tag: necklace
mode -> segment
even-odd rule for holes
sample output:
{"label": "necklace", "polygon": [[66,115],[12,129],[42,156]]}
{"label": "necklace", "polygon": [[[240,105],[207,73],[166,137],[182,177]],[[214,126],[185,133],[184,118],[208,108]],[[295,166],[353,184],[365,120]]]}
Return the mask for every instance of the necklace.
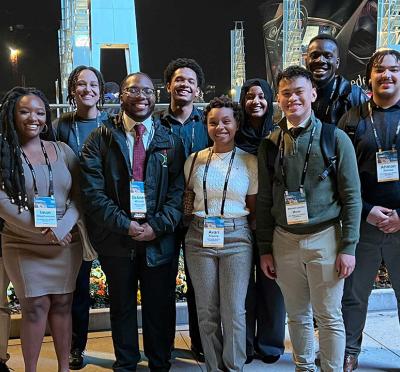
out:
{"label": "necklace", "polygon": [[[223,161],[228,158],[231,154],[233,150],[232,150],[226,153],[217,153],[215,151],[214,153],[221,161]],[[222,156],[221,154],[222,154],[224,155]]]}

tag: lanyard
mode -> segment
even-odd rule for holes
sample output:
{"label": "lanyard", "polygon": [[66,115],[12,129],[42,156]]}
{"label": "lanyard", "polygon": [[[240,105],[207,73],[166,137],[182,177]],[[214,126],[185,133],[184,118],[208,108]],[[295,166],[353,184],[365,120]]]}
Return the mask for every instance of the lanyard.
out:
{"label": "lanyard", "polygon": [[195,122],[193,118],[192,123],[192,130],[191,145],[191,152],[193,152],[194,143],[195,133]]}
{"label": "lanyard", "polygon": [[[329,99],[327,105],[326,111],[325,112],[325,116],[327,116],[329,112],[330,108],[332,108],[333,101],[333,97],[335,93],[337,84],[337,78],[335,75],[334,80],[334,81]],[[322,100],[321,99],[318,103],[317,110],[318,112],[322,103]]]}
{"label": "lanyard", "polygon": [[[42,150],[49,173],[49,196],[53,196],[54,194],[53,178],[53,174],[49,158],[48,157],[46,150],[42,141],[40,141]],[[38,192],[36,178],[36,174],[34,169],[29,159],[25,153],[24,152],[22,148],[21,147],[21,152],[31,172],[33,180],[33,184],[34,188],[35,196],[38,196]]]}
{"label": "lanyard", "polygon": [[[81,145],[80,138],[79,127],[75,119],[75,111],[73,114],[73,119],[75,132],[78,149],[78,154],[80,157],[81,153]],[[97,127],[100,127],[101,124],[100,115],[101,117],[100,113],[99,113],[96,118],[97,123]]]}
{"label": "lanyard", "polygon": [[[373,114],[373,110],[371,102],[369,102],[369,113],[371,126],[373,131],[376,143],[378,148],[378,152],[382,152],[383,151],[383,147],[380,139],[377,133],[377,131],[374,124]],[[398,136],[400,129],[400,120],[399,120],[394,138],[392,144],[392,151],[396,150],[396,145]]]}
{"label": "lanyard", "polygon": [[[223,194],[221,208],[221,217],[223,217],[224,213],[224,208],[226,197],[227,189],[229,178],[231,172],[232,166],[236,151],[236,147],[233,148],[231,156],[226,176],[223,190]],[[210,149],[203,177],[203,193],[204,199],[205,213],[207,217],[208,215],[208,201],[207,196],[206,181],[209,167],[213,153],[213,149]]]}
{"label": "lanyard", "polygon": [[331,95],[330,95],[327,107],[325,114],[327,116],[329,112],[329,110],[332,106],[333,102],[333,97],[335,93],[337,83],[337,79],[335,75],[334,82],[332,89]]}
{"label": "lanyard", "polygon": [[[314,126],[311,132],[306,154],[305,159],[300,185],[300,191],[303,191],[305,178],[308,166],[309,158],[311,151],[312,144],[316,128],[315,126]],[[286,175],[283,164],[284,152],[284,137],[282,134],[279,150],[280,154],[279,161],[282,176],[286,192],[288,189],[286,178]]]}

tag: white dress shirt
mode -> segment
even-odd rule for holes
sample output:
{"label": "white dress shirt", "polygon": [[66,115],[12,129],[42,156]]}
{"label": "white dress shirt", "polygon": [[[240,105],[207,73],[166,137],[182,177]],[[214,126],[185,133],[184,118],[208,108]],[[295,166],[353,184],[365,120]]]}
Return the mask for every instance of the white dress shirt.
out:
{"label": "white dress shirt", "polygon": [[[306,128],[308,126],[311,116],[311,114],[307,119],[302,122],[297,126],[296,127],[301,128],[299,127],[303,128]],[[288,119],[286,119],[287,125],[287,129],[289,130],[294,127],[295,127],[292,123],[290,123]]]}
{"label": "white dress shirt", "polygon": [[123,111],[123,118],[122,116],[124,128],[127,135],[127,143],[129,148],[129,152],[130,162],[132,165],[133,157],[133,153],[134,143],[136,135],[135,131],[134,126],[141,123],[145,126],[145,130],[142,139],[146,152],[152,139],[154,134],[154,128],[153,121],[151,116],[146,119],[142,122],[137,122],[131,118]]}

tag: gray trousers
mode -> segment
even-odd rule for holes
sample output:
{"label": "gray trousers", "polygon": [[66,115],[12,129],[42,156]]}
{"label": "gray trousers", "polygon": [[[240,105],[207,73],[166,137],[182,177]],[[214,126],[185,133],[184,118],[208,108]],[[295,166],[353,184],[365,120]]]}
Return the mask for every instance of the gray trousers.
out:
{"label": "gray trousers", "polygon": [[8,307],[7,294],[7,290],[9,282],[3,263],[2,257],[0,257],[0,360],[5,361],[8,359],[7,351],[9,335],[10,331],[10,311]]}
{"label": "gray trousers", "polygon": [[222,371],[242,371],[246,360],[246,338],[245,301],[249,279],[252,260],[252,236],[247,224],[247,218],[225,219],[224,248],[202,248],[203,226],[203,219],[194,217],[186,237],[186,257],[194,288],[198,315],[200,334],[206,362],[207,371],[213,372]]}
{"label": "gray trousers", "polygon": [[356,250],[356,266],[354,271],[350,277],[346,279],[342,304],[342,309],[346,332],[346,354],[357,355],[361,352],[362,334],[365,324],[367,313],[369,296],[373,287],[373,284],[382,261],[383,259],[389,272],[391,282],[396,295],[398,309],[400,309],[400,232],[392,234],[385,234],[375,227],[364,221],[362,221],[360,229],[360,240]]}

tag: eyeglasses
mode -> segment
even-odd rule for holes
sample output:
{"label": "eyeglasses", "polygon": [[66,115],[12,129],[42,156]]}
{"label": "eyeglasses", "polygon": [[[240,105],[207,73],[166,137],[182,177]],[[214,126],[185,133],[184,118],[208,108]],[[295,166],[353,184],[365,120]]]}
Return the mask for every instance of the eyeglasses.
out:
{"label": "eyeglasses", "polygon": [[145,97],[149,98],[154,95],[155,91],[154,89],[146,87],[145,88],[141,88],[133,86],[129,87],[127,87],[124,89],[124,93],[131,96],[138,96],[142,93]]}

